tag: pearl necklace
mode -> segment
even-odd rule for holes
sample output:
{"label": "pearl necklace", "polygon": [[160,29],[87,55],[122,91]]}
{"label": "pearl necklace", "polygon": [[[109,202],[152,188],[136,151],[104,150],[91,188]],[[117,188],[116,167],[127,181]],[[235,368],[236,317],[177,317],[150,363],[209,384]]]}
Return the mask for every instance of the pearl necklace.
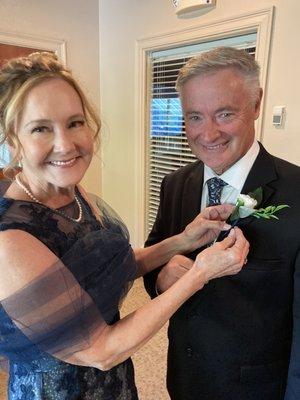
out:
{"label": "pearl necklace", "polygon": [[[74,222],[79,222],[81,221],[83,212],[82,211],[82,206],[80,201],[77,195],[74,192],[74,198],[78,207],[79,211],[79,213],[78,218],[73,218],[68,215],[64,212],[59,209],[56,209],[49,207],[48,208],[66,218]],[[30,198],[36,203],[43,205],[43,203],[39,201],[25,185],[21,182],[20,177],[20,173],[15,176],[15,180],[18,185],[27,195]]]}

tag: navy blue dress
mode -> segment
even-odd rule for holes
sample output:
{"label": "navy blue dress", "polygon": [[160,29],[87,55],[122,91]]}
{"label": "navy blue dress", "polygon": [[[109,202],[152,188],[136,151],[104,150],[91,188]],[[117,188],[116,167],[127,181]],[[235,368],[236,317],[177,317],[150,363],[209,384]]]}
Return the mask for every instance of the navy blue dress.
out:
{"label": "navy blue dress", "polygon": [[[78,192],[83,208],[83,220],[79,223],[72,221],[44,206],[36,203],[0,197],[0,230],[17,229],[31,234],[49,248],[59,259],[59,266],[51,267],[47,274],[8,298],[1,301],[0,312],[0,354],[8,361],[9,375],[8,400],[134,400],[138,398],[135,385],[132,361],[129,359],[108,371],[101,371],[95,368],[78,366],[66,363],[57,358],[57,354],[72,354],[89,346],[92,342],[94,333],[101,332],[101,321],[110,324],[119,319],[118,306],[136,275],[136,266],[131,248],[128,241],[128,233],[124,226],[103,203],[97,203],[102,222],[96,219],[88,204]],[[62,208],[65,213],[76,213],[76,202]],[[56,308],[61,297],[71,299],[69,303]]]}

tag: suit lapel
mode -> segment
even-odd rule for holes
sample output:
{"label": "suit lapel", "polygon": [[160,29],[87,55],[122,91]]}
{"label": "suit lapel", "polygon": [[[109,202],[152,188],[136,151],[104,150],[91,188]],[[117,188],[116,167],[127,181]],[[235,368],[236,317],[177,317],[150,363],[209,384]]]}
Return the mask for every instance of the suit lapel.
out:
{"label": "suit lapel", "polygon": [[[272,187],[272,182],[277,181],[277,175],[273,160],[271,155],[266,151],[264,147],[260,143],[260,151],[251,169],[243,187],[242,192],[243,194],[247,194],[251,192],[260,187],[262,188],[263,196],[261,204],[258,205],[258,208],[263,208],[267,206],[269,199],[275,191],[274,187]],[[254,221],[256,219],[250,216],[246,218],[238,220],[238,226],[242,227]]]}
{"label": "suit lapel", "polygon": [[181,212],[182,218],[182,228],[184,227],[194,219],[196,215],[200,212],[203,181],[203,172],[204,170],[202,162],[197,162],[193,171],[193,172],[189,175],[184,184],[182,199],[182,208]]}
{"label": "suit lapel", "polygon": [[243,188],[242,193],[246,194],[253,191],[259,187],[262,187],[263,192],[263,196],[262,203],[259,205],[262,207],[267,204],[268,200],[275,190],[272,186],[273,181],[277,180],[277,175],[272,157],[264,148],[260,143],[260,151],[252,167],[246,180]]}
{"label": "suit lapel", "polygon": [[[260,207],[266,206],[270,197],[271,197],[275,190],[272,186],[272,182],[277,180],[277,175],[272,157],[260,143],[260,151],[249,173],[242,190],[242,193],[246,194],[262,186],[263,194],[263,198]],[[204,167],[202,162],[196,163],[192,173],[187,178],[184,184],[182,199],[182,208],[181,212],[182,218],[182,223],[181,227],[183,228],[195,218],[200,211],[203,181],[204,177]],[[242,221],[242,226],[254,219],[252,218],[246,218]]]}

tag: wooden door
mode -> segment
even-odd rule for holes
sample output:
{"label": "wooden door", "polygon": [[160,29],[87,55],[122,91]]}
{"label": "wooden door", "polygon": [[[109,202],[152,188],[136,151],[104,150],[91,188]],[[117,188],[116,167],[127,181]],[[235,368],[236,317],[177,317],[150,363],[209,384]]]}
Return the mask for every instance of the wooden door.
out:
{"label": "wooden door", "polygon": [[[25,47],[13,45],[0,43],[0,67],[8,60],[16,57],[25,56],[29,55],[31,53],[39,50],[37,49]],[[6,165],[7,161],[8,159],[9,161],[9,156],[6,147],[4,147],[3,150],[3,157],[5,158],[0,160],[2,166]],[[0,174],[0,180],[4,179],[3,178],[3,174],[1,169]]]}
{"label": "wooden door", "polygon": [[38,51],[37,49],[30,48],[0,43],[0,69],[1,67],[5,61],[13,58],[22,56],[26,56],[33,52]]}

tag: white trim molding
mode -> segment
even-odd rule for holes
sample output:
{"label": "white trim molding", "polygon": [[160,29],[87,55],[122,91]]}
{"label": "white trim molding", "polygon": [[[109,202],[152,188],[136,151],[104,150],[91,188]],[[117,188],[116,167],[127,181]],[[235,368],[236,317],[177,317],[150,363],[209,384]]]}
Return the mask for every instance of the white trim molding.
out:
{"label": "white trim molding", "polygon": [[[135,207],[136,213],[133,236],[133,243],[138,246],[142,246],[147,235],[145,219],[146,213],[146,166],[147,162],[146,155],[147,140],[146,133],[149,126],[149,117],[146,112],[148,104],[149,98],[147,91],[147,56],[150,52],[184,46],[185,45],[214,40],[251,33],[257,33],[256,54],[256,59],[260,65],[261,69],[261,84],[263,89],[266,89],[268,64],[270,47],[274,7],[270,7],[250,13],[240,15],[225,19],[219,20],[187,29],[154,36],[136,41],[136,53],[135,108],[136,112],[135,123],[135,153],[136,157],[135,194]],[[263,119],[263,103],[262,106],[262,113],[256,124],[257,139],[261,138]]]}
{"label": "white trim molding", "polygon": [[52,38],[48,38],[37,36],[25,35],[21,33],[5,32],[0,31],[0,43],[5,44],[31,48],[39,50],[50,51],[55,52],[55,53],[63,64],[66,65],[66,41]]}

